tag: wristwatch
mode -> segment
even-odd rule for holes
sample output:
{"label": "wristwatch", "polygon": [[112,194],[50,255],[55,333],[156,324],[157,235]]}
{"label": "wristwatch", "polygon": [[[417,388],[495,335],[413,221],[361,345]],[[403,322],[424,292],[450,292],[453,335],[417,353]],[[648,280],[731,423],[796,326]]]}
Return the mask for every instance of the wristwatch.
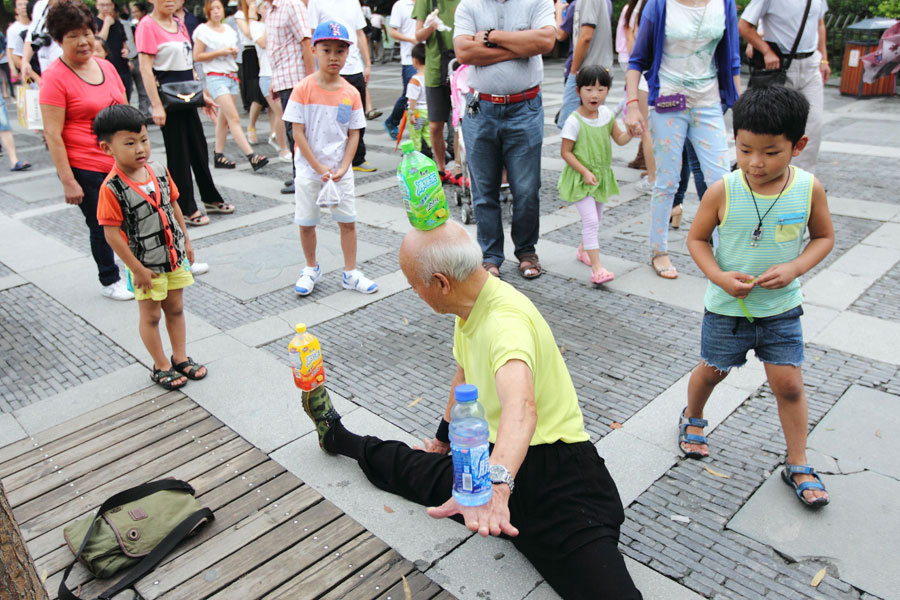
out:
{"label": "wristwatch", "polygon": [[514,491],[514,478],[504,465],[494,464],[490,465],[490,476],[492,484],[499,484],[504,483],[508,485],[511,493]]}

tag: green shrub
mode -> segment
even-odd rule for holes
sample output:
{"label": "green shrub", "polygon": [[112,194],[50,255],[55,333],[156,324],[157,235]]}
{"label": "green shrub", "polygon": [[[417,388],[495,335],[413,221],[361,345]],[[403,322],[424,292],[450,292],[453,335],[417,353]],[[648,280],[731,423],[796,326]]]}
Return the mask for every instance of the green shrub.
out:
{"label": "green shrub", "polygon": [[878,16],[900,19],[900,0],[882,0],[870,8],[872,13]]}

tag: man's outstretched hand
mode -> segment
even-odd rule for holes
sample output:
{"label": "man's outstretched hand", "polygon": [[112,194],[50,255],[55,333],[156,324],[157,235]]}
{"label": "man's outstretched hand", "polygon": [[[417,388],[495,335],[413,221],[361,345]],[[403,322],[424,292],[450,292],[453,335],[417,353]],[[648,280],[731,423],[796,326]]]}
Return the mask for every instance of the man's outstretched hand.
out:
{"label": "man's outstretched hand", "polygon": [[427,438],[423,438],[423,446],[415,445],[411,446],[416,450],[422,450],[429,453],[448,454],[450,453],[450,444],[447,442],[443,442],[435,438],[428,440]]}
{"label": "man's outstretched hand", "polygon": [[445,518],[457,514],[463,515],[466,527],[472,532],[476,532],[485,537],[489,535],[498,536],[502,533],[512,537],[517,536],[519,532],[510,522],[508,503],[510,492],[508,486],[504,484],[493,485],[493,493],[489,501],[485,505],[468,507],[461,505],[452,497],[439,507],[429,507],[426,512],[433,518]]}

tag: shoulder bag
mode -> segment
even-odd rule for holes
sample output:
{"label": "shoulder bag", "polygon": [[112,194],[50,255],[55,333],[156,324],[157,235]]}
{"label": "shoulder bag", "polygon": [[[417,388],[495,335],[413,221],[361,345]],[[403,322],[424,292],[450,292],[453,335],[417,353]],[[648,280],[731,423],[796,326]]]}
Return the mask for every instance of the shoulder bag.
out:
{"label": "shoulder bag", "polygon": [[[191,80],[165,83],[160,84],[157,79],[158,90],[161,102],[167,112],[201,108],[205,107],[205,100],[203,95],[204,87],[204,82],[196,79]],[[179,19],[175,19],[178,29],[185,27]]]}
{"label": "shoulder bag", "polygon": [[107,578],[128,567],[132,567],[117,583],[97,596],[97,600],[107,600],[129,587],[149,572],[184,539],[195,532],[200,525],[215,520],[210,508],[202,508],[194,496],[194,489],[186,482],[174,479],[164,479],[135,487],[116,494],[105,501],[95,514],[70,524],[63,529],[66,542],[75,555],[75,560],[65,571],[58,590],[59,600],[81,600],[64,583],[78,560],[97,578]]}
{"label": "shoulder bag", "polygon": [[747,87],[753,88],[766,87],[777,85],[784,85],[787,80],[787,71],[796,53],[801,38],[803,34],[810,9],[812,0],[807,0],[799,30],[789,54],[784,56],[777,44],[770,44],[771,49],[780,57],[780,65],[778,69],[766,69],[762,53],[755,49],[750,64],[750,79]]}

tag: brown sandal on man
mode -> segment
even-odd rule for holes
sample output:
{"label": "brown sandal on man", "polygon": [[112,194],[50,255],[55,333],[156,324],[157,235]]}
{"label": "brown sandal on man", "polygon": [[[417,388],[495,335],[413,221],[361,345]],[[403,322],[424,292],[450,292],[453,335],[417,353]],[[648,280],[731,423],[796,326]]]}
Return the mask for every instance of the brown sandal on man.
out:
{"label": "brown sandal on man", "polygon": [[652,268],[654,269],[659,277],[666,279],[676,279],[678,275],[677,269],[672,265],[666,266],[661,268],[656,266],[656,260],[659,258],[668,256],[668,252],[663,252],[652,255],[650,263]]}
{"label": "brown sandal on man", "polygon": [[204,226],[209,224],[209,217],[198,212],[197,214],[191,217],[184,216],[185,224],[193,226]]}
{"label": "brown sandal on man", "polygon": [[542,268],[536,253],[525,253],[517,257],[520,261],[518,269],[523,278],[528,279],[534,279],[542,275]]}
{"label": "brown sandal on man", "polygon": [[482,267],[491,275],[495,277],[500,278],[500,273],[499,268],[496,264],[486,261],[482,263]]}

